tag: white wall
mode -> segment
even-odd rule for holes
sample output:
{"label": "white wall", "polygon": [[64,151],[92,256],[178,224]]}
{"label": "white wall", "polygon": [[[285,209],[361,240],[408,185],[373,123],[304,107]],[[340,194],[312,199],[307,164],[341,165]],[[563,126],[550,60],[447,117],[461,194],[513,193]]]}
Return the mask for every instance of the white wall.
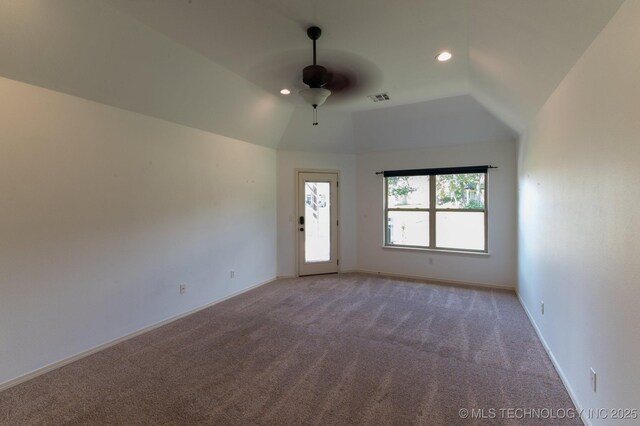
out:
{"label": "white wall", "polygon": [[[0,82],[0,195],[0,384],[36,369],[270,279],[276,276],[276,154],[273,150],[2,78]],[[178,284],[187,283],[187,294],[179,295]],[[237,276],[231,281],[228,272],[234,268]]]}
{"label": "white wall", "polygon": [[[364,154],[358,157],[358,268],[368,271],[388,273],[452,281],[512,287],[516,284],[516,143],[512,141],[501,142],[477,143],[464,145],[442,146],[416,150]],[[489,171],[489,219],[488,232],[490,256],[480,255],[458,254],[390,248],[383,248],[384,231],[383,194],[383,177],[375,175],[375,171],[401,169],[480,165],[489,164],[499,167]]]}
{"label": "white wall", "polygon": [[[637,53],[640,42],[640,1],[628,0],[621,8],[562,82],[530,125],[527,134],[522,138],[519,162],[519,293],[563,372],[579,405],[586,408],[640,408],[640,260],[639,184],[640,180],[640,57]],[[598,372],[597,394],[590,390],[590,366]],[[593,424],[624,424],[610,419],[606,421],[593,420]],[[540,315],[540,301],[545,301],[545,316]]]}
{"label": "white wall", "polygon": [[340,236],[339,254],[341,271],[347,271],[355,269],[357,265],[356,189],[356,156],[347,154],[328,154],[292,151],[277,151],[277,201],[278,231],[278,276],[296,276],[296,264],[297,260],[296,243],[298,229],[296,219],[296,192],[297,183],[295,169],[338,170],[340,174],[339,194]]}
{"label": "white wall", "polygon": [[355,144],[352,112],[338,111],[322,108],[318,109],[318,126],[312,126],[313,109],[309,106],[304,107],[297,107],[292,114],[277,150],[290,151],[301,151],[331,153],[352,153],[356,151]]}

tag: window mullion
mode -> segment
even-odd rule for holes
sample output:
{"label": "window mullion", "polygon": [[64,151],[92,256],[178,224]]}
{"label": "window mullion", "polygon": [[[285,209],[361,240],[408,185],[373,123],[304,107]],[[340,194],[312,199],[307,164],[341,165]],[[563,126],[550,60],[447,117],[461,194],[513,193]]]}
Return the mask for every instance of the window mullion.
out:
{"label": "window mullion", "polygon": [[454,212],[465,213],[486,213],[486,209],[461,209],[441,208],[436,208],[438,209],[434,209],[438,212],[449,212],[456,213]]}
{"label": "window mullion", "polygon": [[389,211],[406,212],[430,212],[430,209],[428,208],[412,208],[408,209],[404,208],[388,208],[385,210]]}

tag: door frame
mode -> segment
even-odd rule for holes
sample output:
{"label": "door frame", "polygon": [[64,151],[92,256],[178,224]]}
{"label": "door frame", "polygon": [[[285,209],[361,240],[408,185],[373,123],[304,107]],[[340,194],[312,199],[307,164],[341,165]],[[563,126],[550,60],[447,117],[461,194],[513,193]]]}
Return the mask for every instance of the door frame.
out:
{"label": "door frame", "polygon": [[336,238],[336,255],[338,263],[337,266],[337,273],[341,272],[340,256],[341,248],[340,240],[341,238],[341,225],[338,224],[341,217],[341,212],[340,187],[339,183],[341,179],[339,170],[330,169],[294,168],[295,215],[293,224],[294,228],[295,250],[295,271],[296,277],[300,277],[300,272],[299,268],[300,262],[300,244],[298,219],[301,215],[300,208],[300,191],[298,186],[300,173],[317,173],[336,174],[337,176],[336,194],[337,206],[337,218],[338,222]]}

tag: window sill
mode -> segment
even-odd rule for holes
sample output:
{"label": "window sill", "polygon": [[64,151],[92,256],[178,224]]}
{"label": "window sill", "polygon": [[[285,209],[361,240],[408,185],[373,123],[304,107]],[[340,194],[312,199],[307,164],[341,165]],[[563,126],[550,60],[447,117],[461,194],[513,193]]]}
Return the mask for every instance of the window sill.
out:
{"label": "window sill", "polygon": [[433,248],[427,248],[407,246],[388,245],[384,245],[381,247],[385,250],[400,250],[417,251],[437,253],[450,254],[477,256],[482,256],[489,257],[491,252],[466,251],[464,250],[435,249]]}

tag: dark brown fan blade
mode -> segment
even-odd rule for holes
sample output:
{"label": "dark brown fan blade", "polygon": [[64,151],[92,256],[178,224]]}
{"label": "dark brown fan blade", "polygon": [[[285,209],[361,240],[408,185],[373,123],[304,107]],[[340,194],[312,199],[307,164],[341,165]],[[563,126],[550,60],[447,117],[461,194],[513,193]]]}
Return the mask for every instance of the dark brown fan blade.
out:
{"label": "dark brown fan blade", "polygon": [[[357,99],[365,99],[362,97],[381,90],[383,78],[380,69],[373,63],[353,53],[331,50],[321,50],[319,54],[319,65],[325,67],[328,72],[328,81],[323,87],[333,92],[323,107],[330,107],[334,105],[343,105]],[[303,69],[310,65],[307,59],[308,49],[295,50],[282,52],[271,56],[265,60],[255,64],[246,74],[246,78],[253,83],[275,94],[285,87],[295,93],[310,86],[303,82]],[[295,95],[287,97],[287,100],[301,106],[307,105],[300,96]]]}
{"label": "dark brown fan blade", "polygon": [[347,92],[357,86],[357,78],[355,74],[342,72],[329,72],[329,80],[325,87],[331,91],[335,95],[342,94],[343,92]]}

